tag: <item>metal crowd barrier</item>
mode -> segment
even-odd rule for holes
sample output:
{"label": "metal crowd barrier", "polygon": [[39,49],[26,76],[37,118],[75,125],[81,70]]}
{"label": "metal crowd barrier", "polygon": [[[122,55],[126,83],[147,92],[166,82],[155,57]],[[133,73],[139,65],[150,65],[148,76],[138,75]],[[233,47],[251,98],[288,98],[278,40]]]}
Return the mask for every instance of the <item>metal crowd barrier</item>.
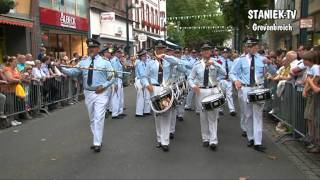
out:
{"label": "metal crowd barrier", "polygon": [[[294,135],[298,135],[304,137],[307,133],[307,123],[304,117],[304,113],[306,105],[306,98],[303,98],[301,88],[295,85],[294,82],[286,82],[284,91],[281,97],[277,97],[276,93],[277,87],[277,83],[273,81],[267,83],[267,87],[271,89],[274,93],[273,97],[275,98],[271,101],[266,104],[267,107],[272,107],[274,111],[272,115],[277,119],[283,122],[292,128]],[[319,133],[320,129],[320,94],[314,94],[315,102],[314,106],[315,110],[315,119],[318,128],[317,132]]]}
{"label": "metal crowd barrier", "polygon": [[[5,111],[5,115],[10,118],[10,117],[27,112],[28,111],[33,111],[37,113],[43,110],[47,112],[48,106],[62,102],[67,102],[70,100],[78,101],[79,97],[83,95],[81,84],[82,80],[81,78],[67,77],[54,77],[46,79],[45,81],[32,81],[29,83],[24,83],[23,86],[26,92],[26,97],[23,99],[16,96],[14,90],[6,91],[2,90],[5,88],[0,88],[0,92],[6,96]],[[7,85],[10,86],[16,86],[14,85]]]}

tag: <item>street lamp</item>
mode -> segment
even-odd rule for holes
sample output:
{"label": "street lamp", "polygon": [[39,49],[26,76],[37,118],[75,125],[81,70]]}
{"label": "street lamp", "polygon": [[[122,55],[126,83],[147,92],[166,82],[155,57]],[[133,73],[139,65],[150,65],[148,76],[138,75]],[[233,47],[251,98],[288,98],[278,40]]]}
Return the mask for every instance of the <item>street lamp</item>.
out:
{"label": "street lamp", "polygon": [[133,4],[129,5],[129,0],[126,0],[126,45],[125,50],[128,56],[130,57],[130,49],[129,34],[129,10],[131,9],[138,8],[142,8],[137,4]]}

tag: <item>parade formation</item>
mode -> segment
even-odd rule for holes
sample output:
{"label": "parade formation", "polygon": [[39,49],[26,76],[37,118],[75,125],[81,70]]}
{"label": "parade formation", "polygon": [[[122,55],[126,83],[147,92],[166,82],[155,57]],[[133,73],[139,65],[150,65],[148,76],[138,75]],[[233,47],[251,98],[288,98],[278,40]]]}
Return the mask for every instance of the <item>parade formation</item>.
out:
{"label": "parade formation", "polygon": [[[240,125],[243,131],[242,136],[247,137],[248,142],[247,146],[259,151],[264,152],[266,148],[262,144],[262,136],[263,128],[262,113],[265,101],[271,99],[271,89],[265,89],[263,85],[265,74],[274,67],[267,64],[263,56],[257,53],[258,49],[258,40],[252,37],[248,37],[244,41],[246,51],[240,56],[231,61],[231,49],[223,48],[221,52],[207,43],[202,44],[199,57],[196,50],[192,50],[190,55],[188,49],[174,48],[167,45],[165,41],[158,40],[153,48],[147,50],[143,49],[137,53],[139,58],[135,61],[135,81],[134,85],[137,93],[136,102],[136,117],[142,118],[149,115],[153,115],[155,120],[155,127],[156,147],[161,149],[165,152],[169,151],[170,139],[174,139],[175,133],[176,121],[183,121],[185,109],[190,111],[193,106],[200,119],[202,143],[204,147],[209,147],[213,150],[217,150],[218,142],[218,118],[224,114],[223,107],[226,103],[231,116],[236,116],[233,93],[234,87],[238,92],[241,118]],[[89,114],[91,131],[93,136],[93,144],[90,148],[97,152],[101,152],[105,116],[108,111],[112,111],[112,118],[122,118],[127,115],[123,113],[124,105],[123,85],[122,78],[124,73],[122,62],[120,61],[121,49],[108,48],[99,50],[100,43],[94,39],[89,39],[87,43],[89,48],[89,57],[81,61],[74,67],[62,66],[62,72],[72,76],[82,74],[84,86],[85,103]],[[196,100],[192,101],[193,95]]]}
{"label": "parade formation", "polygon": [[0,179],[189,179],[320,179],[320,64],[320,0],[261,0],[257,1],[225,0],[0,0]]}

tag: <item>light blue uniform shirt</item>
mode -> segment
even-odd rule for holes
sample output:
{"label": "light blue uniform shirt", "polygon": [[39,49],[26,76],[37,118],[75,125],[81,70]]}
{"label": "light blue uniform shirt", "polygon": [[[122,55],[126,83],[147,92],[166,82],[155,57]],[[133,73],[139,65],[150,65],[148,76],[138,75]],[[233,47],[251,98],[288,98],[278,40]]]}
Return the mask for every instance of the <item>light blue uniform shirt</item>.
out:
{"label": "light blue uniform shirt", "polygon": [[118,81],[119,77],[121,79],[123,76],[123,74],[119,72],[123,72],[123,67],[118,57],[114,56],[111,60],[111,64],[113,68],[115,71],[119,71],[117,74],[118,79],[117,77],[116,81]]}
{"label": "light blue uniform shirt", "polygon": [[135,69],[135,74],[137,78],[137,79],[141,79],[145,77],[146,77],[146,63],[138,59],[136,62]]}
{"label": "light blue uniform shirt", "polygon": [[159,61],[151,59],[146,62],[146,70],[145,72],[146,76],[142,78],[141,83],[143,86],[144,87],[145,87],[151,84],[158,85],[159,85],[158,80],[158,79]]}
{"label": "light blue uniform shirt", "polygon": [[[239,58],[234,64],[230,72],[230,78],[232,81],[236,81],[239,80],[242,84],[249,85],[250,85],[250,70],[251,60],[251,56],[250,54],[246,54],[248,55]],[[255,79],[256,85],[260,85],[264,83],[265,64],[263,62],[263,57],[256,53],[254,56],[255,60]]]}
{"label": "light blue uniform shirt", "polygon": [[[72,76],[76,76],[82,74],[83,79],[83,83],[84,89],[88,90],[95,91],[98,86],[102,86],[105,88],[109,88],[107,87],[111,86],[114,81],[114,78],[108,81],[108,77],[112,77],[112,72],[102,71],[98,71],[94,70],[93,73],[92,85],[90,87],[87,83],[88,74],[89,70],[86,70],[74,68],[63,68],[62,66],[62,72],[66,74]],[[94,68],[101,69],[106,69],[111,71],[113,70],[110,62],[102,58],[101,56],[97,55],[94,60]],[[91,63],[91,57],[88,57],[88,58],[79,62],[76,67],[85,68],[89,68],[89,67]]]}
{"label": "light blue uniform shirt", "polygon": [[[203,87],[204,85],[204,78],[205,64],[204,60],[202,60],[197,63],[194,66],[188,78],[188,82],[191,87],[200,86],[198,87]],[[220,74],[226,74],[226,72],[220,64],[215,61],[212,58],[210,59],[214,64],[209,67],[209,79],[208,86],[214,86],[218,85],[217,76],[218,72]]]}
{"label": "light blue uniform shirt", "polygon": [[179,59],[173,56],[165,55],[162,61],[163,69],[163,83],[166,85],[171,84],[169,83],[173,83],[170,81],[173,81],[174,66],[179,64]]}
{"label": "light blue uniform shirt", "polygon": [[[222,56],[218,58],[220,59],[222,63],[221,67],[222,65],[222,68],[224,68],[226,72],[226,67],[228,64],[229,80],[230,78],[230,72],[232,68],[233,64],[233,63],[234,62],[229,59],[227,59]],[[217,78],[219,81],[225,79],[226,79],[226,75],[219,73],[218,72],[218,76]]]}

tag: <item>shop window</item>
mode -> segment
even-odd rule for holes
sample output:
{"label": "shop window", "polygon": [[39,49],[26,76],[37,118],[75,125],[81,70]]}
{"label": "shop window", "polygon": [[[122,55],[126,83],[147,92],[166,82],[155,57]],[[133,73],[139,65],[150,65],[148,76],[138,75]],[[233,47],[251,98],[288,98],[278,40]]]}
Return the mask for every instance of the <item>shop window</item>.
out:
{"label": "shop window", "polygon": [[320,45],[320,32],[316,32],[318,33],[314,33],[314,37],[313,44],[316,45]]}
{"label": "shop window", "polygon": [[72,54],[76,52],[80,54],[82,54],[82,37],[79,35],[71,35],[71,52]]}
{"label": "shop window", "polygon": [[52,8],[52,0],[40,0],[40,3],[39,3],[41,7],[50,8]]}
{"label": "shop window", "polygon": [[58,47],[57,45],[58,43],[58,38],[57,34],[54,34],[50,33],[49,35],[49,39],[48,39],[49,41],[48,46],[44,46],[47,48],[47,53],[51,53],[53,54],[57,51]]}
{"label": "shop window", "polygon": [[56,52],[56,56],[59,58],[63,58],[64,56],[68,56],[70,58],[71,56],[70,51],[71,53],[70,49],[71,45],[70,44],[70,35],[59,35],[58,38],[58,42],[57,47],[58,45]]}
{"label": "shop window", "polygon": [[87,39],[87,37],[86,36],[82,36],[82,42],[83,46],[82,44],[83,51],[82,52],[83,54],[82,55],[84,56],[88,55],[88,48],[86,43]]}
{"label": "shop window", "polygon": [[76,14],[76,5],[75,0],[64,0],[64,2],[65,6],[64,4],[66,11],[66,13],[74,15]]}

